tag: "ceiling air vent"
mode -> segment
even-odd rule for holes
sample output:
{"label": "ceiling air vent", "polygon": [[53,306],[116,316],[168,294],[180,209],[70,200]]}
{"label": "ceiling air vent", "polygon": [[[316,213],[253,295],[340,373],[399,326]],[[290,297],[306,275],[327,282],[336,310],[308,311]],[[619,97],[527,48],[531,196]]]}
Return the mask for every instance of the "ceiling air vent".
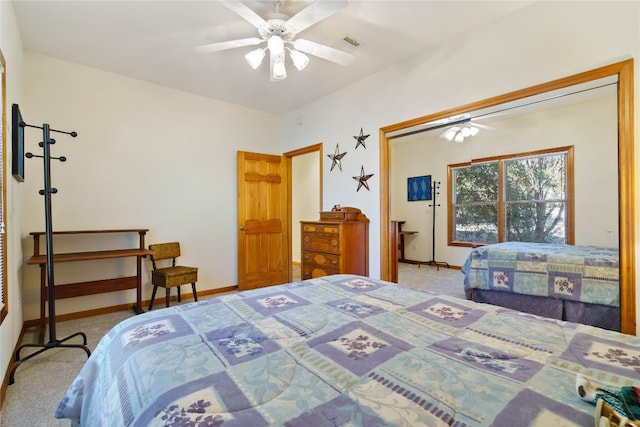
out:
{"label": "ceiling air vent", "polygon": [[344,37],[343,40],[344,41],[356,48],[360,46],[360,44],[356,39],[348,35]]}

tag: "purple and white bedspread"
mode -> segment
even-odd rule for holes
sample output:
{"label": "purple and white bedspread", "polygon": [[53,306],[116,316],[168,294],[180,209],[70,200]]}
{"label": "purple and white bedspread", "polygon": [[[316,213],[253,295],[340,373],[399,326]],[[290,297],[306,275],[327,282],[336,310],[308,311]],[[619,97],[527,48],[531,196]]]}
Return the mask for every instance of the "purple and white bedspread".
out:
{"label": "purple and white bedspread", "polygon": [[617,248],[545,244],[539,243],[508,242],[474,248],[463,266],[461,271],[465,274],[464,285],[465,289],[480,289],[546,297],[564,300],[577,301],[584,303],[619,307],[619,252]]}
{"label": "purple and white bedspread", "polygon": [[574,390],[576,374],[582,373],[598,385],[615,388],[640,383],[640,338],[591,327],[538,317],[498,307],[425,292],[361,276],[338,275],[231,294],[203,301],[150,312],[122,321],[103,338],[62,399],[55,416],[83,426],[403,426],[593,426],[594,406],[579,399]]}

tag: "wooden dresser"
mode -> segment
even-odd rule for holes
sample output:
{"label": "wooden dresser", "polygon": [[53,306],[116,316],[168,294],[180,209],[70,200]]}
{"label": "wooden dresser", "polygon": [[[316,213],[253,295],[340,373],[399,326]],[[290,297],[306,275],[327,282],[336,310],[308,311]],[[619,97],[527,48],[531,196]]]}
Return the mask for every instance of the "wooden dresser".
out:
{"label": "wooden dresser", "polygon": [[368,247],[368,232],[369,220],[359,209],[347,207],[327,212],[320,212],[320,221],[301,221],[302,279],[307,279],[341,273],[348,273],[368,276],[369,272],[368,263],[369,252]]}

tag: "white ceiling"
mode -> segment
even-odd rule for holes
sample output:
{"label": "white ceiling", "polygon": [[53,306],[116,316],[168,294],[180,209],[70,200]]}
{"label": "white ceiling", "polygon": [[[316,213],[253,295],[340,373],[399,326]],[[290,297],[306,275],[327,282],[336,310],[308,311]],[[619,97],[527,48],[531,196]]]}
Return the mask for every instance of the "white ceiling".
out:
{"label": "white ceiling", "polygon": [[[207,97],[279,115],[294,110],[414,55],[421,54],[465,33],[473,32],[533,3],[529,1],[418,1],[350,0],[347,7],[323,21],[306,29],[297,36],[352,53],[355,57],[354,63],[347,68],[313,56],[304,71],[295,70],[287,57],[288,76],[284,81],[270,82],[266,60],[258,70],[250,69],[243,55],[256,47],[252,46],[213,53],[196,53],[195,46],[234,39],[258,36],[256,28],[217,1],[13,1],[24,49],[105,70]],[[307,0],[286,0],[281,2],[280,12],[292,16],[312,2]],[[242,1],[261,16],[276,10],[274,2],[269,0]],[[361,46],[354,48],[342,40],[346,36],[356,39]]]}

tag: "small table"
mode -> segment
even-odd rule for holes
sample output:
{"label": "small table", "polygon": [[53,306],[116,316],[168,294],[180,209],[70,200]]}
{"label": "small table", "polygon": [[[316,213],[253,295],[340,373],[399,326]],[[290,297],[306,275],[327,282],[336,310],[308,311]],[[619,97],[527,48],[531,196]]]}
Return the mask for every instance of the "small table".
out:
{"label": "small table", "polygon": [[[91,235],[111,233],[139,233],[139,246],[135,248],[53,254],[53,263],[129,257],[136,257],[136,276],[122,277],[101,280],[58,285],[54,285],[54,298],[59,299],[132,289],[136,288],[136,303],[132,308],[137,315],[145,311],[142,308],[142,292],[141,288],[142,276],[142,259],[153,252],[145,248],[145,236],[148,229],[114,229],[106,230],[53,231],[52,235],[90,234]],[[44,338],[45,314],[45,303],[48,299],[46,266],[47,262],[47,254],[40,254],[40,237],[46,232],[31,232],[34,242],[33,256],[28,260],[27,265],[40,265],[40,319],[41,331],[40,336],[42,342]]]}
{"label": "small table", "polygon": [[[405,235],[414,235],[418,233],[418,231],[414,231],[402,230],[402,225],[407,221],[400,221],[392,220],[390,223],[390,246],[391,250],[390,263],[390,281],[397,283],[398,281],[398,262],[404,262],[417,263],[417,261],[406,260],[404,252],[405,240]],[[398,258],[398,251],[400,251],[400,258]]]}
{"label": "small table", "polygon": [[399,243],[398,247],[400,252],[400,256],[397,262],[412,262],[405,258],[405,235],[415,235],[420,232],[416,231],[402,230],[402,226],[407,221],[397,221],[397,232],[399,236]]}

